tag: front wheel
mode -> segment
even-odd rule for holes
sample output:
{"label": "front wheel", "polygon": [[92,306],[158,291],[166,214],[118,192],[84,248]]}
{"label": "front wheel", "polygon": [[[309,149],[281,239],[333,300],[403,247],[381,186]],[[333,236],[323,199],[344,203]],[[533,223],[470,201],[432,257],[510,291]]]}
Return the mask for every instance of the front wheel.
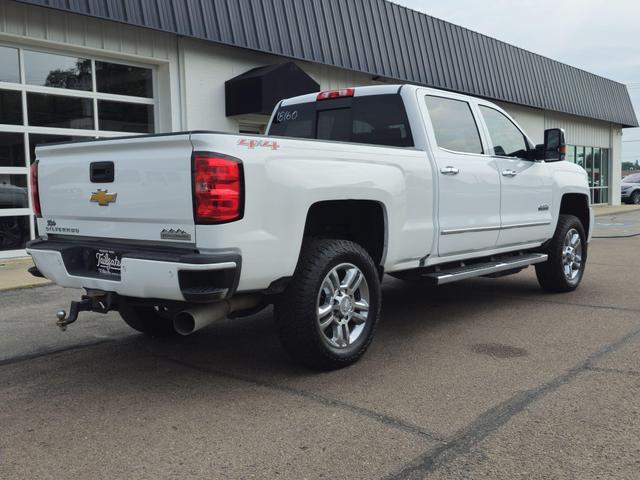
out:
{"label": "front wheel", "polygon": [[631,196],[629,202],[630,203],[636,205],[640,205],[640,191],[635,191]]}
{"label": "front wheel", "polygon": [[283,346],[294,359],[312,368],[330,370],[344,367],[357,361],[365,352],[373,338],[380,311],[380,281],[374,262],[366,251],[356,243],[344,240],[323,240],[311,240],[304,246],[295,272],[286,290],[275,303],[275,318]]}
{"label": "front wheel", "polygon": [[577,288],[583,277],[587,259],[587,240],[584,228],[580,220],[572,215],[560,215],[554,236],[547,247],[549,258],[547,262],[536,265],[536,274],[540,285],[545,291],[560,293],[573,291]]}

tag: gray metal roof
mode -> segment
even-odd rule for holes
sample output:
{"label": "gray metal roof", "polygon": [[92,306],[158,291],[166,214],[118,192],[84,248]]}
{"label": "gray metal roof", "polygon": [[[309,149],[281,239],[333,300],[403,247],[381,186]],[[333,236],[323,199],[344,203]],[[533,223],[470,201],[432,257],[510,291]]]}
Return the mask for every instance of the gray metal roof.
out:
{"label": "gray metal roof", "polygon": [[639,126],[625,85],[558,62],[425,14],[382,0],[15,0],[24,3],[44,6],[225,44],[368,73],[372,75],[445,89],[513,103],[608,121],[625,126]]}

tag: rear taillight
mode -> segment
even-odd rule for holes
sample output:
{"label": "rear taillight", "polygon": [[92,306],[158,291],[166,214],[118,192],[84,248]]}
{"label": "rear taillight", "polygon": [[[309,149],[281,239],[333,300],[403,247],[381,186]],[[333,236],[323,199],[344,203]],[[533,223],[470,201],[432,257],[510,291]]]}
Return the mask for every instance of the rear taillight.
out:
{"label": "rear taillight", "polygon": [[343,89],[333,90],[319,92],[317,96],[317,101],[332,99],[346,97],[353,97],[355,92],[353,88],[347,88]]}
{"label": "rear taillight", "polygon": [[41,211],[39,194],[38,185],[38,161],[31,164],[30,171],[30,177],[32,208],[33,212],[36,217],[41,217]]}
{"label": "rear taillight", "polygon": [[222,223],[240,219],[243,213],[243,191],[242,164],[240,160],[223,155],[212,153],[195,153],[193,157],[193,174],[194,214],[196,223],[201,224]]}

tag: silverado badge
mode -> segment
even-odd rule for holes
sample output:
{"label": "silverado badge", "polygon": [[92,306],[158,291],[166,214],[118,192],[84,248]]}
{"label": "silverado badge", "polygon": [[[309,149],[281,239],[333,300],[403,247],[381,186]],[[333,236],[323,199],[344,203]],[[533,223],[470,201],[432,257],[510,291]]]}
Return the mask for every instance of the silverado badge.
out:
{"label": "silverado badge", "polygon": [[111,203],[116,203],[117,193],[110,193],[106,190],[99,189],[95,192],[93,192],[89,201],[98,203],[101,206],[107,206]]}

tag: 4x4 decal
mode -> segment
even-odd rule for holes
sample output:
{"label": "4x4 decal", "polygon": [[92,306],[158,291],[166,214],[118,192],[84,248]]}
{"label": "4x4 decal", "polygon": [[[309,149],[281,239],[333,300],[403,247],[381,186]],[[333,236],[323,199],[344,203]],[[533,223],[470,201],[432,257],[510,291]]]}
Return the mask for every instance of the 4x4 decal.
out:
{"label": "4x4 decal", "polygon": [[270,140],[262,140],[250,139],[240,138],[237,144],[241,146],[246,146],[250,149],[255,149],[256,147],[269,148],[272,150],[276,150],[281,147],[276,141]]}

